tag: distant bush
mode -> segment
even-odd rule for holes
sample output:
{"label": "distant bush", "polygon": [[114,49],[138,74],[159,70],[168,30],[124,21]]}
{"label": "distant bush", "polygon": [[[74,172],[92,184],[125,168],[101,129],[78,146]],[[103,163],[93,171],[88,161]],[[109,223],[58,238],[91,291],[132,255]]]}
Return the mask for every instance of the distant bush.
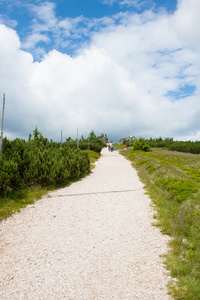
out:
{"label": "distant bush", "polygon": [[[82,136],[78,143],[79,149],[84,150],[92,150],[98,153],[100,153],[102,149],[103,148],[107,145],[100,139],[95,135],[94,131],[92,131],[86,140],[83,136]],[[72,148],[77,148],[77,140],[75,140],[75,141],[70,138],[69,139],[68,138],[64,144],[66,144]]]}
{"label": "distant bush", "polygon": [[149,141],[147,138],[145,141],[150,147],[159,148],[164,147],[168,148],[173,142],[173,138],[167,138],[163,139],[160,137],[155,139],[150,138]]}
{"label": "distant bush", "polygon": [[168,148],[169,150],[183,152],[195,154],[200,154],[200,141],[194,141],[196,142],[188,141],[174,141]]}
{"label": "distant bush", "polygon": [[149,140],[145,140],[145,141],[150,147],[159,148],[167,148],[168,150],[182,152],[196,154],[200,154],[200,141],[194,141],[196,142],[188,141],[173,141],[173,138],[168,138],[162,139],[161,137],[159,138],[154,139],[150,138]]}
{"label": "distant bush", "polygon": [[146,152],[149,151],[150,151],[151,147],[147,144],[143,138],[141,138],[139,139],[137,141],[137,139],[134,141],[132,149],[133,149],[133,151],[137,150],[141,150]]}

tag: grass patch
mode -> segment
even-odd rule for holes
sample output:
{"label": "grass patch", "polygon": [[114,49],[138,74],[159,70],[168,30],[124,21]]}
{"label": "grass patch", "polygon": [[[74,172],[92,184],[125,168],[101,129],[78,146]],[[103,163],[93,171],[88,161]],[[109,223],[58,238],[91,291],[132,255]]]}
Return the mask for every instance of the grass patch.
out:
{"label": "grass patch", "polygon": [[101,156],[101,154],[96,152],[92,150],[83,150],[83,152],[87,152],[89,154],[90,160],[90,170],[94,169],[95,167],[95,163]]}
{"label": "grass patch", "polygon": [[114,143],[113,146],[114,146],[114,150],[123,150],[124,146],[123,144]]}
{"label": "grass patch", "polygon": [[9,194],[5,196],[1,197],[0,204],[0,220],[6,219],[7,217],[11,216],[14,212],[18,212],[24,207],[35,202],[35,201],[39,199],[47,193],[51,188],[48,189],[44,187],[38,186],[33,186],[35,187],[26,188],[14,191],[13,191]]}
{"label": "grass patch", "polygon": [[144,182],[147,191],[155,205],[156,214],[154,218],[158,219],[155,225],[160,227],[162,232],[171,236],[170,249],[166,257],[166,268],[171,271],[172,280],[169,285],[169,293],[176,299],[200,299],[200,155],[195,155],[183,153],[179,153],[161,149],[154,149],[150,152],[134,151],[130,149],[120,152],[129,159],[137,170],[141,180]]}
{"label": "grass patch", "polygon": [[170,200],[176,201],[180,203],[187,199],[189,196],[193,195],[193,193],[197,192],[198,188],[197,190],[195,183],[191,180],[186,178],[179,178],[170,177],[166,178],[157,179],[155,183],[162,189],[166,190],[168,192]]}
{"label": "grass patch", "polygon": [[90,159],[90,163],[95,163],[95,161],[99,159],[101,155],[101,154],[96,152],[92,150],[83,150],[83,152],[87,152],[89,155]]}

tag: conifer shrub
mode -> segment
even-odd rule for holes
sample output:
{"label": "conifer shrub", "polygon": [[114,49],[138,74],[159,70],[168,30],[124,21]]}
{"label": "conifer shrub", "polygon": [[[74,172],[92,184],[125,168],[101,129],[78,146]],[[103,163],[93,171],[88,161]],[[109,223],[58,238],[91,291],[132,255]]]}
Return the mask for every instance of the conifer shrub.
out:
{"label": "conifer shrub", "polygon": [[160,137],[161,138],[157,138],[153,139],[151,138],[148,140],[147,138],[145,141],[150,147],[157,148],[165,148],[169,150],[174,151],[189,153],[196,154],[200,154],[200,141],[174,141],[173,138],[167,138],[163,139]]}
{"label": "conifer shrub", "polygon": [[67,143],[64,143],[61,148],[60,143],[50,142],[40,134],[37,128],[34,131],[33,138],[29,137],[28,141],[21,139],[17,139],[10,141],[6,138],[4,139],[3,146],[3,154],[0,158],[0,194],[4,195],[16,189],[24,187],[32,186],[36,184],[47,186],[50,185],[62,184],[72,179],[78,178],[86,174],[90,171],[90,159],[88,153],[82,151]]}
{"label": "conifer shrub", "polygon": [[137,150],[141,150],[146,152],[150,151],[151,147],[147,144],[143,138],[138,139],[137,141],[137,139],[134,141],[132,149],[133,149],[133,151]]}
{"label": "conifer shrub", "polygon": [[7,193],[11,192],[13,189],[17,187],[20,181],[19,174],[18,165],[15,161],[11,160],[3,160],[1,157],[0,162],[0,193],[4,194]]}

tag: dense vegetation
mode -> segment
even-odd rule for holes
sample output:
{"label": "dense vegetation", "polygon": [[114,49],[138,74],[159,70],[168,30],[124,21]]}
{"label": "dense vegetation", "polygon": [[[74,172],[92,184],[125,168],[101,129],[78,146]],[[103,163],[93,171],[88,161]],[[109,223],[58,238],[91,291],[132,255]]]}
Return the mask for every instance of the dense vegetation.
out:
{"label": "dense vegetation", "polygon": [[167,138],[163,139],[160,137],[161,138],[153,139],[145,140],[145,141],[150,147],[157,148],[163,148],[163,147],[169,150],[174,151],[189,153],[196,154],[200,154],[200,141],[174,141],[173,138]]}
{"label": "dense vegetation", "polygon": [[198,155],[179,153],[156,148],[149,152],[141,151],[134,151],[132,148],[121,152],[129,159],[133,162],[133,166],[137,169],[140,177],[145,184],[151,198],[155,204],[155,208],[157,212],[155,216],[156,221],[156,225],[161,227],[162,231],[172,237],[170,244],[170,250],[166,258],[167,267],[171,272],[171,274],[174,279],[170,284],[170,291],[175,299],[200,299],[200,170],[200,156]]}
{"label": "dense vegetation", "polygon": [[[89,173],[90,169],[90,162],[99,157],[99,153],[104,146],[104,144],[92,131],[87,139],[81,138],[78,145],[80,149],[77,149],[77,141],[75,141],[70,138],[63,143],[56,143],[43,137],[36,127],[33,133],[33,139],[30,134],[28,142],[18,138],[10,142],[6,137],[3,141],[3,155],[0,155],[0,207],[7,205],[9,207],[10,199],[14,202],[21,202],[20,198],[24,197],[24,191],[26,195],[28,190],[32,189],[38,190],[39,187],[55,187],[64,185]],[[88,146],[90,150],[80,150],[83,149],[88,149]]]}
{"label": "dense vegetation", "polygon": [[[161,138],[151,139],[153,138],[148,139],[140,138],[135,140],[135,142],[130,142],[129,140],[125,141],[125,139],[123,144],[129,147],[135,146],[139,144],[148,145],[150,149],[151,148],[165,148],[169,150],[181,152],[196,154],[200,154],[200,141],[174,141],[173,138],[167,138],[163,139],[160,137]],[[138,150],[143,150],[147,151],[149,150],[142,149],[135,149]],[[146,149],[148,149],[149,148],[145,146]]]}
{"label": "dense vegetation", "polygon": [[[100,153],[103,147],[107,146],[106,145],[102,140],[95,135],[95,134],[93,130],[88,137],[87,139],[86,139],[82,136],[80,140],[78,141],[78,145],[79,149],[84,150],[92,150],[98,153]],[[77,140],[74,140],[69,137],[64,144],[65,145],[69,146],[74,149],[77,148]]]}
{"label": "dense vegetation", "polygon": [[137,139],[134,141],[133,146],[133,150],[141,150],[146,152],[150,151],[151,148],[149,144],[147,144],[143,138],[141,138],[139,139],[137,141]]}

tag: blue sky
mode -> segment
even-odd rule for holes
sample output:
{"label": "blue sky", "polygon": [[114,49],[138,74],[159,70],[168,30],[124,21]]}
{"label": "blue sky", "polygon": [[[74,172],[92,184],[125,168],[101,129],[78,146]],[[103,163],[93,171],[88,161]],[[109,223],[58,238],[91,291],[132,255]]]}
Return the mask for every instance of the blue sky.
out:
{"label": "blue sky", "polygon": [[5,132],[8,138],[22,137],[26,138],[36,125],[43,134],[56,140],[62,130],[65,136],[75,136],[77,126],[81,134],[86,135],[93,129],[98,135],[102,132],[107,133],[110,139],[117,140],[123,136],[134,135],[138,137],[172,137],[176,139],[200,139],[200,123],[198,118],[200,107],[200,34],[198,29],[200,25],[200,0],[194,0],[84,0],[61,0],[57,1],[23,0],[0,0],[0,94],[6,93]]}
{"label": "blue sky", "polygon": [[[145,11],[151,9],[155,12],[161,10],[165,10],[170,13],[174,12],[176,8],[176,0],[159,0],[155,1],[151,0],[88,0],[83,1],[79,0],[66,0],[52,1],[28,0],[24,1],[20,0],[16,1],[12,0],[2,0],[0,3],[0,12],[5,24],[9,25],[16,30],[22,42],[22,47],[31,52],[36,60],[40,60],[44,52],[38,54],[34,48],[40,47],[46,52],[55,49],[73,56],[82,43],[88,42],[91,33],[98,32],[101,28],[105,27],[105,17],[113,21],[116,25],[120,23],[120,14],[127,13],[137,13],[141,14]],[[63,36],[64,32],[63,28],[57,28],[49,26],[47,18],[50,18],[53,17],[55,22],[58,23],[68,19],[76,21],[73,28],[72,27],[67,37],[68,43],[64,43],[66,36]],[[41,41],[37,41],[37,43],[28,47],[25,41],[36,32],[45,35],[48,39],[48,40],[41,37]],[[45,13],[40,15],[39,12],[43,10]],[[41,27],[45,25],[46,29]],[[80,32],[77,36],[77,34],[80,28]]]}

